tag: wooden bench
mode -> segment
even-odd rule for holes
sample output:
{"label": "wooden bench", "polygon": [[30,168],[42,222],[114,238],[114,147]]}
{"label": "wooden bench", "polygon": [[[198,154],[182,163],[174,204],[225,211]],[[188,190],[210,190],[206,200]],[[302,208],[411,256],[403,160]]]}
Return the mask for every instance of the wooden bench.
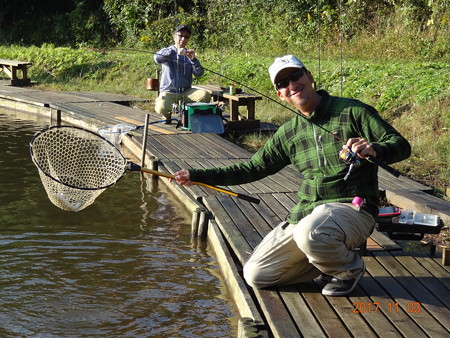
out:
{"label": "wooden bench", "polygon": [[[31,62],[17,61],[4,59],[0,59],[0,71],[2,71],[11,78],[11,86],[23,86],[30,85],[31,81],[27,75],[27,67],[33,64]],[[20,79],[18,76],[18,70],[22,71],[22,76]]]}
{"label": "wooden bench", "polygon": [[[212,85],[195,85],[192,87],[205,90],[214,96],[217,96],[219,100],[228,100],[230,112],[230,120],[228,123],[228,127],[233,130],[240,129],[252,129],[259,128],[260,124],[260,121],[255,119],[255,100],[262,100],[262,96],[243,92],[231,96],[228,91],[218,86]],[[247,110],[247,114],[246,119],[239,118],[239,106],[245,106]]]}

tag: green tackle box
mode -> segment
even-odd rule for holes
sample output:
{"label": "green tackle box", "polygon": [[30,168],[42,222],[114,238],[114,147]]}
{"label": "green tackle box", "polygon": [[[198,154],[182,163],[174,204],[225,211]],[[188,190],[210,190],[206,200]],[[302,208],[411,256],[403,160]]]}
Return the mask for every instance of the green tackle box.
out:
{"label": "green tackle box", "polygon": [[190,122],[191,116],[196,115],[214,115],[218,114],[217,104],[213,103],[205,103],[200,102],[196,103],[188,103],[184,104],[181,114],[181,127],[190,131],[192,127]]}

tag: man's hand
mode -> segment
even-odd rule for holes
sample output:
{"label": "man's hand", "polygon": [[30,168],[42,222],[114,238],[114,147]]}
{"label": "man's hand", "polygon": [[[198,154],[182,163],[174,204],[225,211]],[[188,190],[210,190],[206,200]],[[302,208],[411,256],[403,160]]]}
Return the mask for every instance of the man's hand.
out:
{"label": "man's hand", "polygon": [[[174,177],[177,183],[181,185],[190,186],[194,185],[193,184],[191,180],[190,182],[190,175],[187,169],[181,169],[181,170],[176,172],[174,175]],[[170,181],[172,181],[171,179]]]}
{"label": "man's hand", "polygon": [[177,46],[177,54],[180,55],[186,55],[187,51],[187,49],[186,48]]}
{"label": "man's hand", "polygon": [[346,146],[347,146],[356,154],[361,158],[365,158],[369,156],[371,156],[375,158],[377,155],[376,151],[375,151],[369,143],[363,138],[350,138],[347,142]]}
{"label": "man's hand", "polygon": [[187,49],[185,53],[186,56],[192,61],[195,57],[195,53],[194,49]]}

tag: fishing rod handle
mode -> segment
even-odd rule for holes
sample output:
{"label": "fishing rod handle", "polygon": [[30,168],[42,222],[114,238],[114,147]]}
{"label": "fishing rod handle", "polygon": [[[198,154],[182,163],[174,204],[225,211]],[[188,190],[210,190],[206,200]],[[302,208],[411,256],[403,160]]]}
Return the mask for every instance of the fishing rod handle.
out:
{"label": "fishing rod handle", "polygon": [[397,170],[392,167],[391,167],[382,161],[376,158],[371,156],[367,156],[366,159],[371,162],[376,164],[380,167],[384,169],[395,177],[397,178],[399,177],[401,173]]}
{"label": "fishing rod handle", "polygon": [[[225,189],[199,182],[193,182],[191,184],[205,187],[214,190],[248,201],[252,203],[259,204],[260,200],[256,198],[246,195],[238,193]],[[159,176],[164,177],[171,179],[176,179],[173,175],[163,173],[158,171],[140,167],[140,166],[133,163],[129,163],[130,171],[139,171],[148,173]]]}
{"label": "fishing rod handle", "polygon": [[260,203],[260,199],[256,198],[246,195],[238,193],[237,192],[237,196],[236,197],[247,201],[255,204],[259,204]]}
{"label": "fishing rod handle", "polygon": [[233,196],[237,198],[242,199],[248,201],[252,203],[259,204],[260,200],[256,198],[247,195],[234,192],[230,190],[210,185],[200,182],[191,182],[195,185],[203,186],[204,187],[220,192]]}

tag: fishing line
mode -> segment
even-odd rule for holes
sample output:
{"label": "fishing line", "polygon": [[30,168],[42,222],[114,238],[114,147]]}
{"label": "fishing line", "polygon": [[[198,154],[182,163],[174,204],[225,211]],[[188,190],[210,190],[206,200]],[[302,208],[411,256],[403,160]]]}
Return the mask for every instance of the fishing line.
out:
{"label": "fishing line", "polygon": [[[252,91],[279,105],[301,117],[313,125],[324,131],[343,143],[345,144],[348,143],[337,135],[337,134],[314,122],[309,119],[304,115],[300,112],[285,105],[263,93],[259,91],[225,75],[204,67],[202,66],[203,69],[208,71],[220,77],[224,78]],[[370,156],[366,156],[365,159],[379,166],[387,171],[391,174],[396,177],[400,177],[400,172],[378,159],[374,157]],[[358,160],[358,156],[347,147],[346,151],[344,153],[340,158],[350,165],[359,165]],[[109,50],[130,51],[146,53],[157,55],[162,55],[155,52],[150,51],[135,49],[130,49],[114,48]],[[194,65],[190,63],[185,62],[185,63],[194,67]],[[175,62],[177,61],[169,60],[171,62]]]}
{"label": "fishing line", "polygon": [[[316,126],[334,137],[341,142],[346,143],[346,141],[341,138],[334,133],[320,125],[317,124],[309,120],[307,117],[296,110],[289,107],[284,104],[257,90],[239,81],[225,75],[212,70],[202,66],[203,69],[211,73],[226,79],[240,86],[248,89],[252,91],[257,94],[258,94],[275,103],[292,112],[305,119],[312,124]],[[109,50],[129,51],[133,51],[137,52],[148,53],[155,55],[162,55],[154,52],[149,51],[136,49],[125,49],[115,48]],[[193,66],[192,64],[182,61],[180,61],[185,63]],[[177,61],[169,60],[169,62],[179,62]]]}

